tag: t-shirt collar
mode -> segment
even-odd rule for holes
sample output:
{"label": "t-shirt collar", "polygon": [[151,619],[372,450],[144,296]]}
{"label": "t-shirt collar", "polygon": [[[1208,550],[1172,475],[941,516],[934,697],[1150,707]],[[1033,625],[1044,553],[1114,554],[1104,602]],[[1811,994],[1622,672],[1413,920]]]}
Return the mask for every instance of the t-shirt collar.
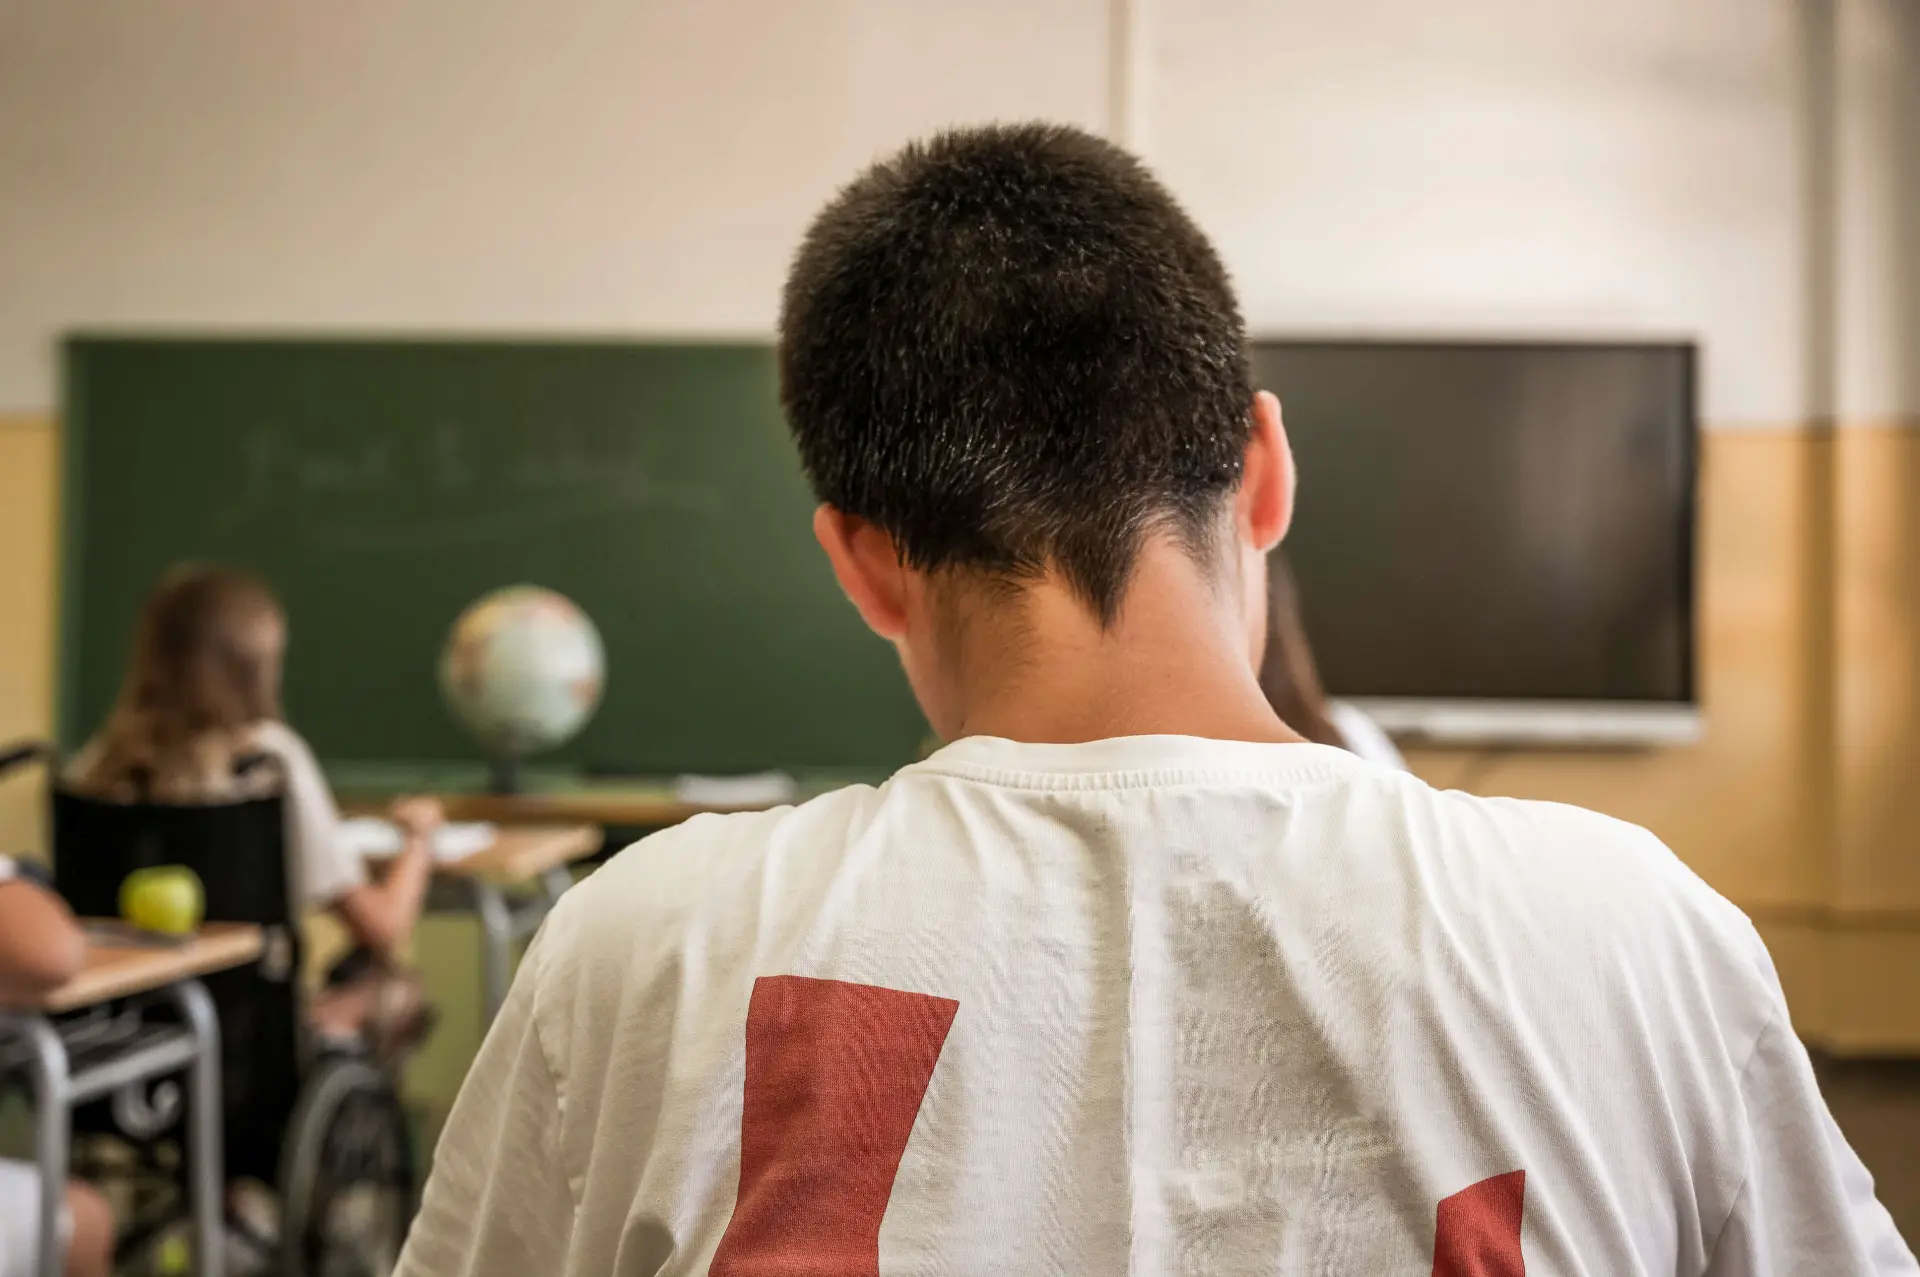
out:
{"label": "t-shirt collar", "polygon": [[948,744],[906,771],[945,774],[988,780],[1018,777],[1123,777],[1137,781],[1167,782],[1240,776],[1283,780],[1322,777],[1341,770],[1365,769],[1367,764],[1343,749],[1305,742],[1286,744],[1213,739],[1176,735],[1147,735],[1110,738],[1073,744],[1025,742],[990,736],[970,736]]}

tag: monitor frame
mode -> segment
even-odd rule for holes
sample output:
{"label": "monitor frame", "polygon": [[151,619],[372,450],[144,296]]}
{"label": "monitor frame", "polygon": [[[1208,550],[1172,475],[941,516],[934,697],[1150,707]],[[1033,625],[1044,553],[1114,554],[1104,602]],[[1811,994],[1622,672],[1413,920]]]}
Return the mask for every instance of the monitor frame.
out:
{"label": "monitor frame", "polygon": [[[1352,333],[1263,331],[1247,339],[1250,358],[1261,346],[1492,351],[1639,351],[1675,354],[1681,357],[1686,423],[1682,444],[1687,498],[1679,517],[1681,616],[1681,695],[1672,699],[1544,697],[1432,697],[1413,695],[1339,697],[1366,712],[1390,735],[1404,743],[1444,748],[1649,749],[1683,746],[1697,742],[1704,735],[1706,718],[1700,695],[1699,661],[1700,611],[1699,519],[1702,436],[1699,390],[1700,343],[1696,337],[1676,333],[1505,335],[1494,333],[1441,334],[1385,332]],[[1285,386],[1273,388],[1285,406]]]}

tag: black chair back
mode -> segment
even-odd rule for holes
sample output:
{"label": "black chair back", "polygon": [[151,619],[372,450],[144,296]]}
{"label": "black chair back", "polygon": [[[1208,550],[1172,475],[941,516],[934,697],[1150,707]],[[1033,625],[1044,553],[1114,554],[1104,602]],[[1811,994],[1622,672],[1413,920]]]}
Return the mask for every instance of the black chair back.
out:
{"label": "black chair back", "polygon": [[278,795],[220,804],[190,805],[110,802],[58,789],[52,794],[56,889],[81,916],[117,916],[120,886],[134,871],[164,865],[182,865],[197,873],[205,889],[207,920],[284,926],[292,922],[286,865],[283,802]]}
{"label": "black chair back", "polygon": [[121,884],[133,871],[161,865],[182,865],[195,871],[204,886],[207,920],[260,924],[268,936],[260,962],[203,978],[219,1013],[222,1042],[227,1174],[275,1181],[281,1137],[298,1093],[301,1066],[299,981],[303,946],[290,895],[282,799],[278,795],[210,805],[110,802],[56,788],[51,796],[55,888],[80,916],[117,917]]}

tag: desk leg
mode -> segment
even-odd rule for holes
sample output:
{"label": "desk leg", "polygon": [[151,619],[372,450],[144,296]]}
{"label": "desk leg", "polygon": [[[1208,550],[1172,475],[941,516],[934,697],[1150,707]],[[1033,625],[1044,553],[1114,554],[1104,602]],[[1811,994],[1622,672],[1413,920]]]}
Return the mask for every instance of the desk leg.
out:
{"label": "desk leg", "polygon": [[[542,877],[548,908],[557,902],[564,893],[574,885],[574,881],[571,869],[567,866],[556,866],[545,873]],[[547,910],[543,909],[541,913],[542,918]]]}
{"label": "desk leg", "polygon": [[511,978],[511,946],[513,938],[513,919],[510,907],[501,889],[493,884],[476,879],[470,881],[473,905],[481,927],[482,1009],[482,1033],[489,1029],[504,1002]]}
{"label": "desk leg", "polygon": [[45,1019],[36,1015],[15,1020],[15,1026],[33,1051],[29,1067],[35,1106],[35,1149],[40,1178],[38,1273],[43,1277],[60,1277],[64,1271],[66,1243],[63,1224],[70,1152],[69,1077],[66,1050],[57,1033]]}
{"label": "desk leg", "polygon": [[198,1052],[190,1071],[189,1142],[188,1159],[191,1170],[190,1196],[197,1273],[204,1277],[224,1277],[223,1195],[224,1191],[221,1078],[222,1062],[217,1012],[208,993],[198,981],[186,981],[169,989],[194,1037]]}

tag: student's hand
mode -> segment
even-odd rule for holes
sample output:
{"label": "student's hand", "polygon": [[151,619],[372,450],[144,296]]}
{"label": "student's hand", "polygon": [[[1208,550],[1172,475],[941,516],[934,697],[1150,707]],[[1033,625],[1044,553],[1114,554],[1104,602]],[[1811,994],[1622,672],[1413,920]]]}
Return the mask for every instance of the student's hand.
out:
{"label": "student's hand", "polygon": [[436,799],[431,797],[411,796],[397,799],[390,808],[390,818],[410,838],[425,839],[445,822],[444,806]]}

